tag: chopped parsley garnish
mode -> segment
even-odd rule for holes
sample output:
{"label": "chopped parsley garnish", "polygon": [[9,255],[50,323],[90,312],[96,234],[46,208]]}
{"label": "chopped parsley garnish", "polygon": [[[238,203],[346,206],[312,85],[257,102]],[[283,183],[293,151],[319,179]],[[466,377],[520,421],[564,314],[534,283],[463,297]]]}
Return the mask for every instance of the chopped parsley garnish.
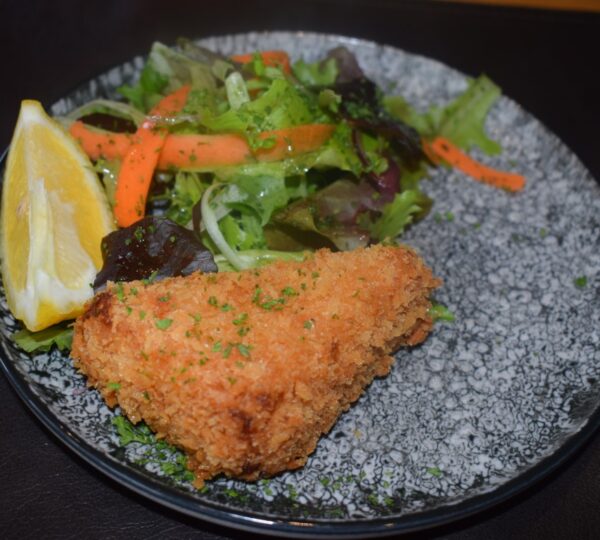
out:
{"label": "chopped parsley garnish", "polygon": [[428,312],[434,321],[442,320],[448,322],[455,322],[455,315],[446,307],[441,304],[437,303],[432,303],[431,307],[430,307]]}
{"label": "chopped parsley garnish", "polygon": [[282,295],[287,296],[295,296],[299,294],[293,289],[294,288],[288,286],[281,290]]}
{"label": "chopped parsley garnish", "polygon": [[116,382],[108,382],[106,386],[107,386],[108,389],[117,391],[121,389],[121,384]]}
{"label": "chopped parsley garnish", "polygon": [[245,313],[241,313],[237,318],[233,320],[233,324],[237,326],[241,325],[241,324],[245,323],[248,318],[248,314],[244,312]]}
{"label": "chopped parsley garnish", "polygon": [[434,220],[438,223],[440,223],[445,220],[445,221],[450,222],[454,221],[455,217],[453,213],[450,211],[446,211],[443,215],[439,213],[439,212],[434,215]]}
{"label": "chopped parsley garnish", "polygon": [[174,320],[167,318],[163,319],[159,319],[155,321],[155,326],[160,330],[166,330],[170,327]]}
{"label": "chopped parsley garnish", "polygon": [[286,303],[286,299],[283,297],[274,298],[270,297],[261,298],[262,292],[261,288],[257,287],[253,293],[252,302],[257,305],[263,309],[270,311],[271,310],[279,310],[283,309],[283,305]]}
{"label": "chopped parsley garnish", "polygon": [[158,274],[158,271],[153,271],[148,277],[144,279],[142,279],[142,283],[146,286],[154,282],[155,281]]}
{"label": "chopped parsley garnish", "polygon": [[262,289],[258,287],[256,287],[253,294],[252,299],[252,303],[257,304],[259,301],[260,296],[262,293]]}
{"label": "chopped parsley garnish", "polygon": [[240,343],[236,344],[237,348],[241,355],[245,357],[249,357],[250,355],[251,346],[242,344],[243,343]]}
{"label": "chopped parsley garnish", "polygon": [[574,285],[578,288],[585,288],[587,284],[587,277],[585,276],[581,276],[574,279]]}
{"label": "chopped parsley garnish", "polygon": [[438,478],[442,476],[442,472],[438,467],[434,466],[435,467],[430,467],[426,469],[426,472],[431,475],[437,478]]}
{"label": "chopped parsley garnish", "polygon": [[125,296],[124,292],[123,283],[121,282],[117,282],[115,286],[115,294],[118,300],[122,302],[126,301],[125,300]]}
{"label": "chopped parsley garnish", "polygon": [[273,298],[275,299],[270,299],[265,301],[265,302],[259,304],[260,307],[266,310],[278,309],[282,309],[282,304],[286,303],[284,302],[286,301],[282,298]]}

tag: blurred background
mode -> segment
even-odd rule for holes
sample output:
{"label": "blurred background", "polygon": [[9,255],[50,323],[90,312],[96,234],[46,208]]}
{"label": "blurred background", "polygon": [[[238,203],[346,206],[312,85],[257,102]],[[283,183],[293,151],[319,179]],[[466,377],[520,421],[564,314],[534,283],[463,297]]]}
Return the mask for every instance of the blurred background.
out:
{"label": "blurred background", "polygon": [[574,10],[587,11],[600,11],[600,2],[597,0],[455,0],[453,1],[465,3],[493,5],[547,9]]}

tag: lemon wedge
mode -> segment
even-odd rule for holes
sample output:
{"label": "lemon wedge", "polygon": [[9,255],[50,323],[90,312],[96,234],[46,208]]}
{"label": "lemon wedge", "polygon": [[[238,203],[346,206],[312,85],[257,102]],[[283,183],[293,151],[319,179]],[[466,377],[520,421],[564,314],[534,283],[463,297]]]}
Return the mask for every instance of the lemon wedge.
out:
{"label": "lemon wedge", "polygon": [[75,141],[59,124],[47,115],[39,102],[27,100],[22,102],[8,157],[2,193],[1,222],[1,239],[2,273],[8,305],[14,316],[22,321],[29,330],[36,331],[80,314],[85,303],[93,294],[91,284],[102,264],[101,239],[115,228],[114,220],[101,184],[88,158]]}

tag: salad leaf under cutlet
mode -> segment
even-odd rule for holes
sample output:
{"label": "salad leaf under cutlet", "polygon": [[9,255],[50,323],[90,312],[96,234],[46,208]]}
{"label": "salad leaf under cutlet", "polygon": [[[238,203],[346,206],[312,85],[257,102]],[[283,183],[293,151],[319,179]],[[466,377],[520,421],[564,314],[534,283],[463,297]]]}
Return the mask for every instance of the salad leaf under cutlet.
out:
{"label": "salad leaf under cutlet", "polygon": [[35,352],[48,352],[54,345],[60,350],[70,350],[73,334],[73,328],[64,324],[58,324],[37,332],[31,332],[25,328],[12,334],[12,340],[20,347],[28,353]]}
{"label": "salad leaf under cutlet", "polygon": [[116,428],[119,439],[120,446],[126,446],[132,443],[137,443],[148,446],[142,457],[135,462],[141,465],[150,464],[156,466],[166,475],[177,481],[181,481],[192,482],[196,476],[187,468],[187,456],[175,447],[163,440],[158,440],[154,434],[146,424],[142,423],[134,426],[125,416],[116,416],[112,419],[112,423]]}
{"label": "salad leaf under cutlet", "polygon": [[477,146],[484,152],[491,155],[501,153],[501,146],[487,136],[484,126],[489,110],[500,96],[501,89],[484,74],[476,79],[471,80],[466,90],[446,107],[434,106],[424,113],[419,113],[409,105],[403,97],[399,96],[384,97],[384,103],[388,111],[394,116],[415,127],[423,137],[430,139],[440,136],[447,138],[456,145],[465,150],[470,150],[473,146]]}

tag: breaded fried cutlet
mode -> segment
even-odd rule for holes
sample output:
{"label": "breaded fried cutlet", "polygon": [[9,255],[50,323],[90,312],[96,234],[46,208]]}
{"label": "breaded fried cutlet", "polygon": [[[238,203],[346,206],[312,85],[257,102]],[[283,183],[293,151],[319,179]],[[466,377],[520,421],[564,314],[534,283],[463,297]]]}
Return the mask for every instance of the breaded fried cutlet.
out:
{"label": "breaded fried cutlet", "polygon": [[109,406],[119,405],[133,422],[143,420],[160,436],[184,450],[199,483],[220,474],[251,480],[303,466],[322,434],[327,433],[341,413],[348,409],[375,377],[387,375],[394,359],[389,354],[401,346],[416,345],[426,337],[433,323],[428,314],[430,294],[440,283],[410,248],[376,246],[342,253],[320,250],[304,262],[277,262],[260,269],[172,278],[150,284],[141,281],[113,284],[93,298],[75,325],[72,355],[77,367],[88,377],[89,384],[99,389]]}

